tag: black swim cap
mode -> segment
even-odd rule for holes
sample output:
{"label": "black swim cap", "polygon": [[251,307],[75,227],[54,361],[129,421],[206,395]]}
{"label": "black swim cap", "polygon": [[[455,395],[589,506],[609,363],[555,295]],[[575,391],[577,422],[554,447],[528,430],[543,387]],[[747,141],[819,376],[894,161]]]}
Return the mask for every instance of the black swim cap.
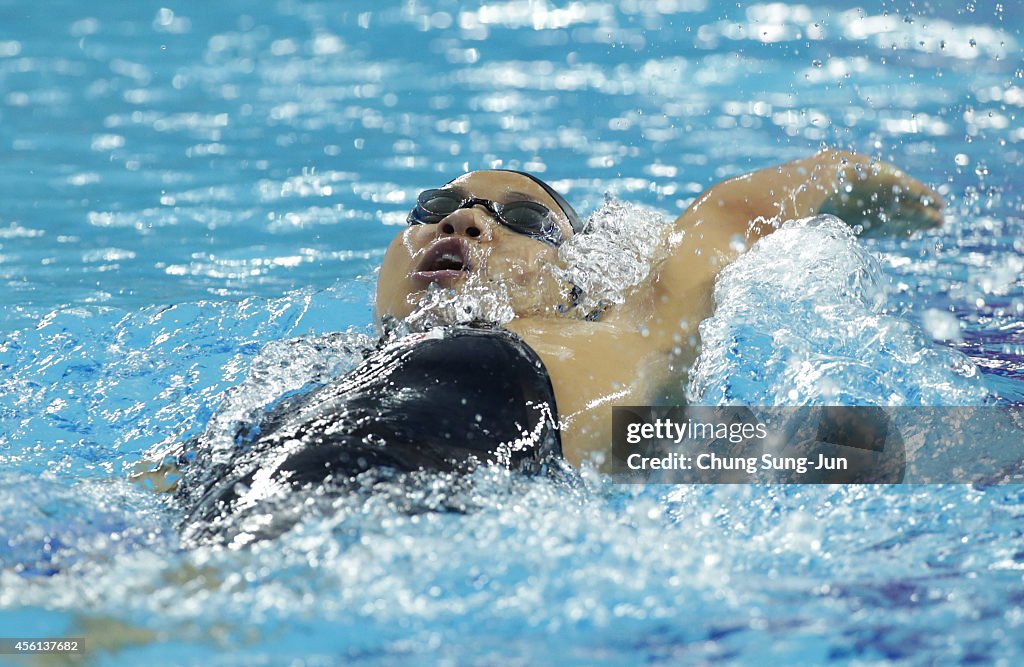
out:
{"label": "black swim cap", "polygon": [[564,197],[556,191],[548,184],[539,178],[529,173],[521,171],[508,169],[497,169],[493,171],[500,171],[518,174],[529,178],[542,188],[549,194],[568,219],[575,233],[582,233],[585,223],[570,204],[566,201]]}

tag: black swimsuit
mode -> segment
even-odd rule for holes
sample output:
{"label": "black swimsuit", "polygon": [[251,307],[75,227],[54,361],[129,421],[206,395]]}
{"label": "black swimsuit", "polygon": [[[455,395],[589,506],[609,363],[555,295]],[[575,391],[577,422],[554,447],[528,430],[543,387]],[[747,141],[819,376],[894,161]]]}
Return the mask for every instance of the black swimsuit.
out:
{"label": "black swimsuit", "polygon": [[489,328],[451,328],[410,335],[378,347],[351,373],[332,383],[282,401],[257,424],[239,435],[228,463],[215,466],[215,470],[196,470],[199,460],[185,467],[177,496],[189,507],[184,527],[196,537],[221,531],[215,526],[258,505],[267,505],[267,512],[290,491],[327,484],[333,489],[343,488],[356,476],[369,470],[409,471],[422,470],[455,471],[483,461],[530,474],[542,470],[546,463],[561,456],[555,400],[548,374],[537,354],[520,339],[506,330]]}

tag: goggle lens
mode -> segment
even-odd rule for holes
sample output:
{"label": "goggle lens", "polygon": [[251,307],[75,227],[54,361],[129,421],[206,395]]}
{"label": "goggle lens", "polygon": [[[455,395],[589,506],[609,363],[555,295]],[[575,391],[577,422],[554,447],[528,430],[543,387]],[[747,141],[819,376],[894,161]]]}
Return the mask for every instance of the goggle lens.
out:
{"label": "goggle lens", "polygon": [[516,201],[504,203],[478,198],[466,198],[457,191],[444,189],[422,191],[417,200],[417,205],[410,213],[407,220],[409,224],[435,224],[458,209],[479,205],[484,205],[499,223],[519,233],[536,238],[556,246],[564,240],[560,229],[552,218],[550,209],[537,202],[531,201]]}

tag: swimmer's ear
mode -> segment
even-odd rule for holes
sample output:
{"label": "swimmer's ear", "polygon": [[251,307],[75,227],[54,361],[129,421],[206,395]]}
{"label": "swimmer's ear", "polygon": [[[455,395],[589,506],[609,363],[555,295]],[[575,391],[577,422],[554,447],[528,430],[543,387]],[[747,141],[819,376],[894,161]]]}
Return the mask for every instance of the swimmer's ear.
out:
{"label": "swimmer's ear", "polygon": [[599,321],[603,313],[608,307],[607,303],[598,307],[586,313],[577,312],[584,295],[584,291],[574,283],[570,283],[571,287],[569,294],[569,304],[558,305],[558,312],[562,314],[573,313],[574,316],[589,321]]}
{"label": "swimmer's ear", "polygon": [[571,288],[569,295],[569,303],[565,304],[559,305],[558,309],[562,314],[570,311],[578,306],[583,295],[583,290],[575,284],[570,282]]}
{"label": "swimmer's ear", "polygon": [[819,208],[819,213],[836,215],[852,227],[862,226],[864,236],[877,236],[907,234],[919,230],[937,227],[943,224],[941,196],[926,185],[893,166],[883,162],[874,161],[868,164],[850,164],[843,170],[839,191],[826,199]]}
{"label": "swimmer's ear", "polygon": [[382,317],[379,322],[379,334],[383,337],[387,337],[395,333],[399,326],[399,320],[394,316],[389,314]]}

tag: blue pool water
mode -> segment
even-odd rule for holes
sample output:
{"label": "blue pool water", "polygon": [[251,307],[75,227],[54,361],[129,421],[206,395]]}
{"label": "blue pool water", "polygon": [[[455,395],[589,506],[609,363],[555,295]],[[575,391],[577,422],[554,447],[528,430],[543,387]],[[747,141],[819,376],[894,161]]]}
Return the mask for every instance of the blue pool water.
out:
{"label": "blue pool water", "polygon": [[[770,239],[732,272],[688,393],[704,402],[854,402],[912,405],[1024,405],[1024,201],[1019,183],[1024,147],[1024,14],[1016,3],[747,4],[683,0],[331,3],[0,2],[0,636],[85,636],[96,664],[577,664],[1020,663],[1024,656],[1024,498],[1020,486],[799,487],[617,486],[587,465],[568,482],[518,480],[482,471],[470,490],[442,481],[421,491],[430,503],[454,496],[477,508],[466,514],[404,514],[400,489],[347,502],[276,540],[242,552],[179,548],[175,526],[181,512],[167,498],[126,481],[139,459],[236,418],[252,416],[282,391],[348,367],[343,347],[370,334],[374,268],[417,192],[466,169],[499,166],[542,173],[587,214],[629,201],[637,221],[654,211],[669,218],[716,180],[811,153],[825,143],[887,158],[938,189],[947,198],[946,227],[906,239],[849,240],[827,226],[797,225]],[[1003,451],[1021,445],[1014,433],[992,437]],[[755,289],[771,278],[778,291]]]}

